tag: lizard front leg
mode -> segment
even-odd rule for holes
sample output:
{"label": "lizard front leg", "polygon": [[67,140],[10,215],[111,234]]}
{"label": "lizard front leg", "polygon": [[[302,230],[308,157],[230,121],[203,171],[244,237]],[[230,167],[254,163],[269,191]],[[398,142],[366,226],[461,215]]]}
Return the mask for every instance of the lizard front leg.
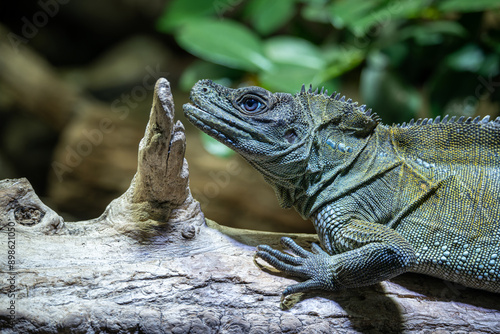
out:
{"label": "lizard front leg", "polygon": [[287,287],[283,292],[283,296],[314,289],[333,290],[371,285],[406,272],[416,261],[414,250],[406,240],[394,230],[386,226],[357,219],[348,219],[347,221],[335,224],[335,231],[331,236],[332,245],[325,248],[330,249],[342,250],[341,253],[331,255],[322,250],[319,245],[313,244],[312,252],[308,252],[298,245],[291,239],[286,237],[282,238],[282,243],[298,256],[293,256],[279,251],[265,245],[258,246],[258,251],[256,255],[278,269],[288,274],[304,278],[306,281]]}

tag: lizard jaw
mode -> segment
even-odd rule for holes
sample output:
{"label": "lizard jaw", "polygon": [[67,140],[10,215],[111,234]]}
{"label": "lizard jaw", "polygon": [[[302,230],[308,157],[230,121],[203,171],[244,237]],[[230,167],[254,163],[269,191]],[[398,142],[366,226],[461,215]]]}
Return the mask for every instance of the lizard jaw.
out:
{"label": "lizard jaw", "polygon": [[[235,149],[236,145],[234,141],[229,137],[221,132],[216,130],[210,123],[215,123],[220,124],[225,121],[220,119],[197,106],[193,104],[184,104],[183,108],[185,115],[191,123],[207,134],[215,138],[219,141],[233,149]],[[239,136],[236,133],[235,136]]]}

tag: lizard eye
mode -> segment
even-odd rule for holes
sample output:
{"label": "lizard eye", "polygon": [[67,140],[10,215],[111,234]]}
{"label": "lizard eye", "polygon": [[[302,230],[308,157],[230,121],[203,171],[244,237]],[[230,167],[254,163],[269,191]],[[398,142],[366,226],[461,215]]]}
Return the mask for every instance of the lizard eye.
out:
{"label": "lizard eye", "polygon": [[252,113],[257,111],[261,108],[262,104],[262,103],[254,98],[247,98],[243,100],[242,103],[241,107],[247,111]]}
{"label": "lizard eye", "polygon": [[243,113],[251,115],[258,114],[259,114],[265,111],[268,107],[266,103],[263,99],[258,96],[252,94],[248,94],[248,95],[243,96],[239,99],[236,102],[236,104]]}
{"label": "lizard eye", "polygon": [[255,116],[260,115],[272,109],[275,102],[275,98],[272,93],[262,88],[258,87],[248,87],[235,90],[234,95],[230,96],[232,105],[241,113],[251,117]]}

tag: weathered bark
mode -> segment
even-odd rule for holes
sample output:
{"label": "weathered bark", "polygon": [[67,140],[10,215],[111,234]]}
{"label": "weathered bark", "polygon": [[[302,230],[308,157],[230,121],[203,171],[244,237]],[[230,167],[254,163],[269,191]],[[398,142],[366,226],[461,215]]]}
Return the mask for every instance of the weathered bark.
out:
{"label": "weathered bark", "polygon": [[[279,308],[280,292],[295,281],[268,269],[263,270],[253,263],[255,246],[262,243],[277,246],[279,234],[227,228],[205,219],[197,202],[192,198],[188,183],[188,167],[184,158],[185,140],[182,123],[173,121],[173,103],[168,81],[160,79],[157,84],[149,123],[139,149],[139,167],[130,187],[122,196],[111,203],[101,217],[89,221],[67,222],[40,201],[26,179],[0,181],[0,268],[1,272],[0,319],[1,333],[109,333],[254,333],[409,332],[500,332],[500,304],[498,295],[470,289],[463,289],[436,279],[419,275],[403,275],[392,282],[384,282],[373,287],[332,293],[320,292],[294,296],[288,301],[286,310]],[[307,246],[316,239],[313,235],[295,235],[298,242]]]}

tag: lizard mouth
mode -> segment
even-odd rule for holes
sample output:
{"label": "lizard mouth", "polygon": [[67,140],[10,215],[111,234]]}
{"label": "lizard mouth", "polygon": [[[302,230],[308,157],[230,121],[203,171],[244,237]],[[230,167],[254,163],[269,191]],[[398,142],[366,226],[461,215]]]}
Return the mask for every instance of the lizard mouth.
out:
{"label": "lizard mouth", "polygon": [[191,123],[204,132],[209,135],[215,138],[224,144],[228,145],[232,148],[235,148],[235,144],[233,140],[223,133],[215,129],[211,123],[215,123],[224,128],[228,128],[225,120],[219,118],[194,104],[184,104],[183,108],[185,115]]}

